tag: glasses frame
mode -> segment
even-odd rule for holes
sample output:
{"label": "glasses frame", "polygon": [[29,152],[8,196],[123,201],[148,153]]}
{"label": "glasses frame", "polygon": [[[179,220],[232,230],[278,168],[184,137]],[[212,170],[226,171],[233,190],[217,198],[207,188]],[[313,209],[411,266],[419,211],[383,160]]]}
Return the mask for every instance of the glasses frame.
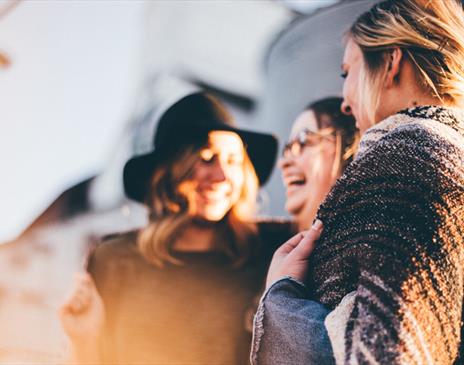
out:
{"label": "glasses frame", "polygon": [[[332,137],[336,136],[336,132],[333,128],[328,128],[321,132],[317,132],[307,129],[305,129],[299,132],[298,133],[295,138],[294,138],[284,145],[282,152],[282,157],[287,158],[291,157],[295,158],[300,156],[306,146],[314,147],[320,144],[323,140],[328,140]],[[310,136],[314,136],[318,138],[317,142],[312,143],[309,139]]]}

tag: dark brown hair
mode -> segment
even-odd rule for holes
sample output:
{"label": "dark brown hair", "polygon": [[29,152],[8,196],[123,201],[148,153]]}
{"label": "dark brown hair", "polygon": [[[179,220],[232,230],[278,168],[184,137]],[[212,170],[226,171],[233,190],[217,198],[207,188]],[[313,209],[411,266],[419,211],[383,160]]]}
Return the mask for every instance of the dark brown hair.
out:
{"label": "dark brown hair", "polygon": [[305,109],[313,112],[316,120],[318,129],[333,129],[337,138],[337,145],[339,145],[335,162],[338,166],[337,171],[339,176],[343,172],[346,167],[352,160],[356,151],[359,140],[359,134],[355,124],[355,119],[350,115],[343,114],[341,110],[341,106],[343,99],[339,97],[328,97],[309,104]]}

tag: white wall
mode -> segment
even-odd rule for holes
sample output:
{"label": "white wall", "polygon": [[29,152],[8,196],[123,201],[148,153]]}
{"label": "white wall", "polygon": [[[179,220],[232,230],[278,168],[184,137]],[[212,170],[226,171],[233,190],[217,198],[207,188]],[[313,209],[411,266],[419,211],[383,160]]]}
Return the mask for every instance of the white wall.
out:
{"label": "white wall", "polygon": [[258,98],[262,91],[263,62],[269,45],[277,34],[291,19],[293,15],[282,5],[273,1],[255,0],[238,1],[230,0],[200,0],[182,1],[158,0],[150,2],[147,12],[146,44],[150,46],[144,49],[144,69],[149,76],[155,74],[161,69],[176,75],[194,79],[233,93],[253,99]]}
{"label": "white wall", "polygon": [[105,163],[114,142],[131,112],[139,76],[139,64],[144,1],[126,0],[61,1],[27,0],[21,2],[10,14],[0,21],[0,47],[12,58],[12,67],[0,71],[0,242],[14,238],[64,189],[99,170]]}

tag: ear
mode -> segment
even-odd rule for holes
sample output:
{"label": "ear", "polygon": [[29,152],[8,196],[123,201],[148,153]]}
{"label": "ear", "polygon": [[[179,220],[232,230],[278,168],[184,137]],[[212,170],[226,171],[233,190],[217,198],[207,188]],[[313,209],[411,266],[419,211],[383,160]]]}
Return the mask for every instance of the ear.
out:
{"label": "ear", "polygon": [[402,50],[397,47],[388,52],[388,67],[386,76],[385,81],[385,87],[389,87],[393,86],[398,79],[400,72],[401,63],[403,56]]}

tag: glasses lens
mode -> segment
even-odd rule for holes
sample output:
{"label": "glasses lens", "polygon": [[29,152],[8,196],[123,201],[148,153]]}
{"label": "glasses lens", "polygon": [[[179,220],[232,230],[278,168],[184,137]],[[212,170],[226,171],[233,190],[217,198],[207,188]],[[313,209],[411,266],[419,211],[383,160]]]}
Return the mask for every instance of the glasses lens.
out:
{"label": "glasses lens", "polygon": [[300,155],[302,149],[302,145],[301,145],[300,141],[294,141],[291,145],[290,151],[291,151],[292,156],[297,157]]}
{"label": "glasses lens", "polygon": [[319,135],[312,133],[308,133],[306,137],[306,144],[309,146],[314,146],[318,145],[321,141],[323,137],[322,137]]}
{"label": "glasses lens", "polygon": [[301,152],[302,146],[299,141],[292,141],[288,143],[287,143],[284,148],[283,151],[283,156],[288,158],[288,157],[292,156],[293,157],[297,157],[299,156]]}
{"label": "glasses lens", "polygon": [[300,156],[305,146],[311,147],[316,146],[322,142],[322,140],[329,138],[334,135],[334,131],[328,131],[324,133],[319,133],[307,130],[302,130],[298,135],[296,139],[287,143],[284,148],[283,153],[283,157],[296,157]]}

